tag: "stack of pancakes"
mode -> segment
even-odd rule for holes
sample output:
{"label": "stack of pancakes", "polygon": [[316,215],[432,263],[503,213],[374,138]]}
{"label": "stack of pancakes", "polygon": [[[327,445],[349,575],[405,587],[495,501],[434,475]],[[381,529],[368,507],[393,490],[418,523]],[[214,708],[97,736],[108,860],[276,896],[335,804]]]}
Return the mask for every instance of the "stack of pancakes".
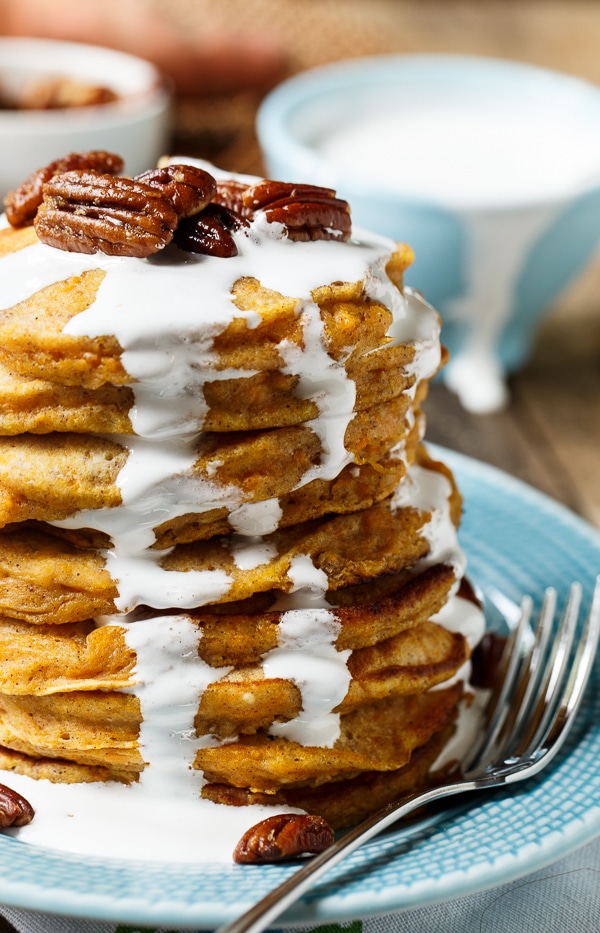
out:
{"label": "stack of pancakes", "polygon": [[0,229],[0,768],[58,782],[117,781],[142,785],[160,771],[194,776],[194,796],[236,806],[257,803],[301,807],[343,827],[385,801],[424,782],[456,720],[479,610],[460,588],[465,565],[455,538],[462,502],[448,468],[430,458],[422,446],[424,423],[421,407],[429,381],[442,364],[438,316],[420,297],[403,288],[402,274],[411,257],[409,249],[355,230],[349,240],[293,241],[279,225],[256,221],[234,233],[239,254],[232,258],[189,254],[170,246],[151,259],[73,253],[40,243],[33,227]]}

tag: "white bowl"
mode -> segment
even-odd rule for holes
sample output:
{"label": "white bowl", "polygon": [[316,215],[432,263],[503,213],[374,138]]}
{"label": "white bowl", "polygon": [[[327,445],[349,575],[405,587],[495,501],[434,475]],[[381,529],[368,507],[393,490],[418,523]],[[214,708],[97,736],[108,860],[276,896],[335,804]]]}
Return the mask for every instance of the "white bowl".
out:
{"label": "white bowl", "polygon": [[168,143],[170,92],[158,70],[145,60],[105,48],[69,42],[23,38],[0,38],[0,87],[11,96],[17,96],[21,88],[32,80],[52,76],[66,77],[113,90],[119,98],[115,101],[94,106],[48,110],[0,110],[0,199],[26,178],[29,173],[70,152],[101,149],[117,153],[125,159],[125,171],[134,174],[153,166],[166,150]]}

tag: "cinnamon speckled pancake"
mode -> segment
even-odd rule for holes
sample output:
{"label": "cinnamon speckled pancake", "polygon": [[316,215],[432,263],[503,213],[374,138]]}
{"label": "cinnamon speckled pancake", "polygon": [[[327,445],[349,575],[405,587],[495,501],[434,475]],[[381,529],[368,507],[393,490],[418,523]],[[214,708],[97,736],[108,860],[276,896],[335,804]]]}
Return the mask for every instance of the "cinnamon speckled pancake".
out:
{"label": "cinnamon speckled pancake", "polygon": [[80,764],[105,767],[139,773],[143,766],[143,760],[138,748],[138,733],[141,719],[139,701],[134,695],[101,691],[86,691],[40,696],[24,696],[0,694],[0,745],[33,757],[57,757]]}
{"label": "cinnamon speckled pancake", "polygon": [[46,780],[52,783],[71,784],[117,781],[126,784],[136,782],[139,776],[139,768],[126,768],[95,766],[77,764],[59,757],[53,758],[22,753],[0,746],[0,767],[2,771],[25,775],[37,780]]}
{"label": "cinnamon speckled pancake", "polygon": [[[369,648],[357,649],[350,654],[347,662],[351,678],[346,696],[334,711],[345,714],[367,703],[391,697],[423,693],[453,676],[470,656],[464,637],[458,633],[451,633],[432,622],[425,622]],[[300,692],[294,683],[286,679],[266,677],[260,665],[236,668],[208,686],[202,696],[195,726],[199,733],[208,733],[224,738],[242,734],[253,734],[278,722],[288,722],[302,713],[302,700]]]}
{"label": "cinnamon speckled pancake", "polygon": [[[227,537],[180,545],[160,559],[159,567],[171,572],[216,571],[226,574],[230,582],[218,602],[227,602],[274,590],[290,591],[295,586],[289,574],[294,557],[308,557],[326,577],[329,589],[333,590],[387,574],[409,569],[428,553],[429,544],[422,531],[430,516],[411,508],[393,510],[388,499],[364,511],[325,517],[277,531],[262,538],[266,549],[264,562],[246,569],[239,565],[239,553]],[[7,616],[33,622],[56,623],[86,619],[95,615],[115,613],[115,585],[105,565],[105,561],[97,552],[78,548],[59,538],[28,529],[0,536],[0,610]],[[197,604],[203,602],[200,589]],[[204,602],[216,602],[213,597]]]}
{"label": "cinnamon speckled pancake", "polygon": [[[353,650],[377,644],[427,620],[442,608],[455,581],[454,572],[450,566],[437,564],[415,576],[402,574],[389,576],[384,579],[389,587],[382,595],[379,579],[359,587],[350,587],[345,592],[342,606],[337,605],[342,591],[328,593],[328,602],[340,627],[335,643],[338,650]],[[274,609],[259,607],[253,599],[248,606],[244,602],[194,610],[189,614],[202,628],[202,637],[199,647],[200,657],[214,668],[258,663],[265,653],[277,647],[282,613]]]}
{"label": "cinnamon speckled pancake", "polygon": [[[129,450],[117,441],[94,435],[55,432],[50,434],[22,434],[12,437],[0,437],[0,527],[12,522],[61,520],[83,509],[113,508],[122,502],[117,480],[129,457]],[[321,439],[311,427],[302,425],[264,431],[221,434],[205,432],[198,441],[188,469],[180,477],[208,484],[203,499],[233,497],[234,508],[244,502],[255,502],[286,495],[312,478],[310,471],[318,466],[323,454]],[[392,447],[407,438],[410,426],[405,421],[410,401],[402,395],[372,409],[357,413],[346,429],[345,445],[356,463],[378,463]],[[202,512],[202,495],[199,489],[196,494]],[[278,463],[278,470],[272,470],[273,461]]]}
{"label": "cinnamon speckled pancake", "polygon": [[114,610],[114,601],[119,593],[105,568],[105,560],[101,554],[89,549],[80,549],[57,537],[29,528],[20,528],[0,536],[0,613],[8,617],[32,623],[55,624],[85,620]]}
{"label": "cinnamon speckled pancake", "polygon": [[325,782],[355,775],[365,771],[381,771],[396,770],[407,764],[413,751],[424,744],[436,733],[444,729],[456,712],[456,705],[463,692],[462,683],[451,687],[414,696],[400,696],[367,704],[341,717],[339,737],[331,748],[310,746],[260,733],[252,736],[241,736],[237,741],[198,750],[195,764],[203,773],[209,783],[223,783],[253,791],[276,793],[281,786],[315,787]]}
{"label": "cinnamon speckled pancake", "polygon": [[[406,472],[406,464],[414,461],[420,433],[418,427],[409,434],[404,447],[374,463],[350,464],[332,480],[315,479],[287,494],[277,497],[281,512],[278,523],[278,528],[284,528],[317,518],[328,513],[344,513],[365,509],[391,495]],[[224,507],[201,513],[187,513],[169,520],[154,528],[156,538],[155,549],[164,549],[180,543],[188,543],[235,532],[230,523],[230,511]]]}
{"label": "cinnamon speckled pancake", "polygon": [[[106,273],[100,269],[92,269],[44,287],[29,297],[0,312],[0,361],[13,372],[29,378],[94,389],[106,384],[125,385],[133,382],[122,361],[123,349],[114,336],[87,337],[65,333],[65,325],[93,304]],[[231,301],[240,312],[213,340],[212,356],[204,363],[216,371],[235,369],[259,371],[280,370],[286,366],[279,347],[280,343],[302,345],[304,339],[301,301],[265,288],[255,278],[245,277],[234,282]],[[388,308],[365,297],[363,283],[333,283],[314,290],[313,299],[320,310],[328,352],[333,360],[347,360],[374,350],[388,342],[387,332],[392,320]],[[388,269],[399,288],[402,284],[402,273],[413,257],[408,247],[400,247],[388,263]],[[33,244],[19,231],[6,231],[3,236],[5,255],[10,251],[12,241],[16,250]],[[414,348],[406,348],[406,361],[414,357]],[[261,323],[254,322],[257,314]]]}
{"label": "cinnamon speckled pancake", "polygon": [[135,680],[132,674],[136,661],[135,651],[127,646],[122,627],[114,625],[98,626],[91,620],[60,625],[34,625],[0,617],[0,654],[4,660],[0,672],[0,693],[11,695],[43,695],[88,690],[114,690],[131,686]]}
{"label": "cinnamon speckled pancake", "polygon": [[[124,627],[114,625],[95,627],[93,622],[51,626],[37,626],[0,619],[0,649],[5,660],[0,675],[0,693],[6,696],[36,697],[85,691],[110,691],[131,687],[136,683],[134,650],[127,646]],[[356,649],[350,653],[347,663],[350,674],[348,692],[335,711],[345,714],[366,703],[395,696],[422,693],[452,676],[467,660],[469,652],[463,635],[449,632],[432,622],[423,622],[373,646]],[[301,693],[293,682],[284,678],[267,678],[260,664],[239,665],[206,688],[201,697],[195,723],[198,734],[209,733],[223,738],[241,734],[252,734],[277,722],[286,722],[300,714],[302,707]]]}
{"label": "cinnamon speckled pancake", "polygon": [[444,730],[435,733],[429,741],[412,752],[409,762],[398,770],[363,772],[352,778],[340,779],[312,787],[295,788],[283,786],[275,793],[253,792],[226,784],[208,783],[202,788],[202,797],[217,803],[232,806],[240,806],[256,804],[275,806],[292,806],[323,817],[333,829],[341,829],[357,824],[371,813],[408,794],[434,785],[438,779],[433,767],[454,729],[454,725],[451,721]]}
{"label": "cinnamon speckled pancake", "polygon": [[41,379],[29,379],[11,372],[8,368],[0,364],[0,435],[13,435],[25,433],[86,432],[129,434],[132,430],[129,412],[134,403],[134,396],[131,387],[106,385],[94,390],[76,386],[64,386]]}
{"label": "cinnamon speckled pancake", "polygon": [[105,384],[126,385],[132,381],[121,363],[122,349],[114,336],[95,338],[81,337],[64,333],[64,328],[73,317],[87,309],[93,303],[105,273],[98,268],[45,287],[22,302],[0,312],[0,360],[10,370],[26,377],[94,389]]}
{"label": "cinnamon speckled pancake", "polygon": [[[94,389],[76,385],[65,385],[39,378],[28,378],[14,372],[0,362],[0,435],[53,432],[106,433],[129,435],[136,433],[130,416],[136,402],[132,387],[106,384]],[[272,371],[205,381],[198,404],[198,429],[220,432],[260,430],[301,424],[319,417],[318,399],[300,393],[298,375]],[[361,357],[347,361],[346,370],[356,387],[355,411],[362,411],[399,395],[412,387],[415,379],[403,369],[413,352],[403,345],[383,347]]]}
{"label": "cinnamon speckled pancake", "polygon": [[[393,771],[407,764],[413,751],[427,743],[431,737],[445,728],[456,713],[456,706],[462,694],[462,684],[420,695],[395,697],[364,705],[340,718],[340,735],[332,747],[301,746],[294,742],[260,733],[221,745],[202,748],[196,754],[195,767],[203,772],[209,783],[224,783],[254,791],[275,793],[282,787],[316,787],[326,781],[352,777],[366,771]],[[104,768],[107,774],[114,770],[116,780],[126,772],[134,780],[143,768],[143,759],[138,748],[140,710],[138,698],[130,694],[88,691],[42,696],[13,696],[0,693],[0,745],[34,760],[55,758],[78,765]]]}
{"label": "cinnamon speckled pancake", "polygon": [[[437,665],[455,655],[462,664],[465,651],[455,639],[428,626],[427,619],[440,610],[454,581],[453,569],[445,565],[434,565],[419,575],[398,582],[397,592],[382,599],[374,586],[372,602],[367,601],[363,592],[353,606],[332,607],[331,612],[340,630],[334,642],[339,651],[351,650],[348,666],[354,680],[377,679],[380,671],[402,666],[406,677],[413,666],[421,676],[427,664]],[[77,689],[115,689],[131,685],[131,675],[135,662],[135,652],[127,646],[125,635],[129,621],[124,616],[122,624],[98,625],[92,620],[60,624],[35,624],[0,616],[0,655],[4,659],[0,674],[0,693],[49,693]],[[258,666],[265,654],[277,647],[283,613],[277,610],[241,609],[245,603],[237,603],[230,609],[227,604],[217,608],[193,611],[188,614],[201,635],[198,647],[199,657],[213,668],[247,669]],[[147,610],[136,624],[141,625],[158,611]]]}
{"label": "cinnamon speckled pancake", "polygon": [[[92,619],[56,624],[26,622],[2,616],[0,620],[0,655],[3,659],[0,675],[0,692],[11,694],[42,694],[78,690],[119,689],[132,685],[136,655],[126,642],[127,618],[120,624],[97,625]],[[352,605],[332,606],[331,613],[340,630],[334,642],[339,651],[351,651],[349,665],[354,679],[362,679],[390,666],[388,648],[379,650],[381,645],[391,646],[394,664],[401,655],[405,675],[434,661],[440,663],[440,643],[431,645],[437,654],[423,647],[428,642],[405,637],[416,629],[427,634],[427,620],[442,608],[455,579],[453,570],[448,565],[434,565],[417,576],[398,577],[395,591],[382,598],[376,585],[361,589]],[[258,606],[256,598],[231,605],[227,604],[190,612],[189,617],[199,630],[198,652],[200,659],[212,667],[242,669],[259,665],[265,655],[278,647],[283,612]],[[457,645],[462,657],[464,646],[442,634],[442,657],[451,657]],[[157,610],[138,613],[138,625],[157,615]],[[336,594],[332,593],[329,600],[334,603]],[[375,647],[374,657],[369,653]]]}

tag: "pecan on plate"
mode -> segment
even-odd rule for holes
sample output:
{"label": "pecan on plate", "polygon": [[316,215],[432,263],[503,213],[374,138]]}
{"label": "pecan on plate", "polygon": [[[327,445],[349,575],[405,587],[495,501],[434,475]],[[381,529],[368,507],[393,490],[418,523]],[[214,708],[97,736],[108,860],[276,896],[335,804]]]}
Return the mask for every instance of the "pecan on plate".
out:
{"label": "pecan on plate", "polygon": [[0,784],[0,829],[16,826],[14,827],[24,826],[32,821],[34,814],[34,810],[30,803],[20,794],[3,784]]}
{"label": "pecan on plate", "polygon": [[349,238],[351,230],[350,208],[348,202],[336,197],[336,192],[332,189],[313,185],[288,183],[270,180],[265,180],[250,187],[243,193],[242,198],[244,205],[253,211],[263,211],[266,219],[269,223],[280,223],[284,225],[289,239],[296,240],[306,240],[329,239],[344,240]]}
{"label": "pecan on plate", "polygon": [[115,175],[122,171],[124,163],[120,156],[101,150],[93,150],[87,152],[73,153],[52,162],[34,172],[5,198],[6,217],[13,227],[23,227],[33,224],[36,213],[43,200],[43,185],[56,175],[72,170],[89,170],[111,175]]}
{"label": "pecan on plate", "polygon": [[203,211],[181,222],[174,234],[174,242],[182,249],[186,251],[223,258],[228,258],[237,255],[238,249],[231,231],[247,225],[247,221],[231,210],[218,203],[212,202]]}
{"label": "pecan on plate", "polygon": [[144,182],[159,189],[166,197],[170,198],[180,219],[192,216],[204,209],[211,201],[216,193],[217,187],[216,181],[212,175],[198,167],[185,164],[169,164],[165,166],[148,170],[136,176],[134,180]]}
{"label": "pecan on plate", "polygon": [[103,252],[109,255],[144,258],[158,252],[172,240],[177,223],[177,214],[171,200],[163,195],[160,189],[133,179],[86,171],[70,171],[52,178],[43,188],[44,199],[35,219],[35,227],[39,238],[45,243],[59,249],[85,253]]}
{"label": "pecan on plate", "polygon": [[259,863],[279,861],[305,854],[315,854],[323,851],[334,842],[334,831],[323,818],[314,815],[279,814],[262,821],[251,827],[240,839],[233,853],[234,862],[243,863]]}

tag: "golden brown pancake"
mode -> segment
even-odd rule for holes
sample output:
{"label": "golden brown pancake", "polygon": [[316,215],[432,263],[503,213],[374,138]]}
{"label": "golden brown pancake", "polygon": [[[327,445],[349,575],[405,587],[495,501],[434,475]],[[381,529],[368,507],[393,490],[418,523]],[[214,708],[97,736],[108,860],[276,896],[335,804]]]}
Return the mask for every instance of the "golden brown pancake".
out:
{"label": "golden brown pancake", "polygon": [[[93,338],[65,333],[64,328],[74,317],[93,305],[105,274],[102,269],[92,269],[45,287],[15,305],[0,312],[0,360],[8,369],[25,377],[92,389],[108,384],[127,385],[133,381],[122,363],[122,349],[115,337],[109,335]],[[282,341],[302,345],[303,335],[300,301],[265,288],[255,279],[247,277],[236,280],[232,290],[232,303],[244,314],[235,318],[213,341],[215,370],[236,369],[259,371],[280,370],[286,366],[278,346]],[[365,297],[363,283],[333,283],[314,290],[313,299],[320,309],[328,352],[333,359],[346,361],[376,349],[388,342],[387,331],[392,321],[389,309]],[[400,247],[387,266],[401,288],[402,272],[412,257],[407,247]],[[11,231],[4,236],[6,253],[12,236],[16,248],[27,248],[19,231]],[[248,326],[247,315],[262,319],[257,326]],[[407,362],[414,356],[414,348],[406,348]]]}
{"label": "golden brown pancake", "polygon": [[[274,549],[274,557],[246,571],[239,568],[227,537],[180,545],[160,560],[160,566],[167,571],[183,572],[219,569],[231,579],[229,588],[219,601],[233,601],[276,589],[289,592],[294,583],[287,575],[294,557],[308,555],[316,566],[326,574],[332,590],[376,577],[381,573],[395,573],[411,567],[428,552],[428,541],[419,534],[428,517],[410,508],[392,512],[386,500],[362,512],[324,518],[275,532],[264,538]],[[0,609],[8,616],[34,622],[78,621],[95,615],[115,613],[115,586],[103,560],[96,552],[77,548],[62,539],[29,530],[0,536]],[[364,558],[357,553],[356,540],[364,546]],[[40,561],[40,556],[48,556],[48,560]]]}
{"label": "golden brown pancake", "polygon": [[[62,520],[84,509],[114,508],[123,502],[117,480],[129,457],[127,448],[111,439],[92,435],[54,432],[50,434],[22,434],[11,437],[0,437],[0,527],[13,522]],[[309,471],[318,465],[322,455],[321,439],[310,427],[303,425],[258,432],[232,433],[204,433],[197,444],[197,457],[188,475],[189,479],[208,483],[208,491],[197,491],[201,506],[203,497],[219,498],[213,490],[234,491],[236,506],[244,502],[256,502],[287,495],[310,477]],[[348,426],[345,444],[356,463],[378,464],[393,446],[406,438],[409,429],[405,419],[409,399],[399,396],[382,405],[356,414]],[[273,461],[278,463],[278,471],[272,469]]]}
{"label": "golden brown pancake", "polygon": [[[135,434],[130,416],[135,402],[133,389],[129,386],[104,385],[94,389],[26,377],[16,373],[0,363],[0,435],[60,432]],[[250,431],[298,425],[317,418],[319,414],[318,401],[298,393],[299,376],[273,371],[207,381],[201,389],[207,411],[202,415],[201,398],[198,404],[198,429],[214,432]],[[410,389],[414,383],[414,376],[408,375],[403,368],[411,354],[405,345],[383,347],[347,363],[346,369],[356,388],[355,411],[363,411],[382,401],[387,401]]]}
{"label": "golden brown pancake", "polygon": [[23,696],[0,694],[0,745],[35,758],[44,757],[62,758],[80,764],[95,765],[138,773],[143,767],[143,760],[137,747],[140,718],[139,700],[134,695],[97,691],[85,691],[43,696]]}
{"label": "golden brown pancake", "polygon": [[[396,770],[407,764],[413,751],[424,744],[452,720],[463,686],[458,685],[418,696],[401,696],[367,704],[341,717],[341,733],[332,748],[307,746],[261,733],[251,736],[242,736],[235,742],[198,749],[194,766],[203,771],[208,783],[224,783],[254,791],[275,793],[282,787],[315,787],[327,781],[350,777],[363,772]],[[143,759],[137,747],[140,722],[140,710],[138,698],[130,694],[95,691],[75,692],[40,696],[20,696],[0,694],[0,745],[33,759],[54,758],[83,765],[130,773],[133,780],[143,767]]]}
{"label": "golden brown pancake", "polygon": [[139,776],[139,769],[132,769],[84,765],[80,765],[65,759],[30,755],[0,746],[0,770],[24,775],[39,780],[46,780],[53,783],[70,784],[119,781],[126,784],[136,782]]}
{"label": "golden brown pancake", "polygon": [[[256,593],[274,590],[290,591],[294,584],[288,574],[295,556],[308,556],[316,567],[326,575],[329,590],[336,590],[412,568],[429,550],[429,543],[423,531],[431,515],[409,507],[395,509],[390,498],[361,511],[326,516],[276,531],[262,539],[272,556],[251,569],[242,569],[237,563],[235,547],[241,543],[225,536],[178,546],[159,559],[159,566],[166,571],[185,572],[219,569],[230,578],[229,589],[216,601],[225,602],[248,598]],[[29,528],[20,529],[0,534],[0,611],[12,618],[44,623],[76,621],[115,612],[115,585],[99,553],[74,546],[64,539]]]}
{"label": "golden brown pancake", "polygon": [[[96,626],[93,619],[59,625],[35,624],[0,616],[0,655],[4,658],[0,674],[0,693],[47,693],[75,689],[112,689],[131,685],[130,677],[135,661],[135,652],[128,647],[125,639],[126,623]],[[332,607],[331,612],[340,628],[335,643],[338,650],[352,652],[348,663],[353,679],[377,678],[382,670],[390,668],[390,652],[395,666],[403,667],[405,677],[413,666],[424,669],[429,662],[439,664],[440,652],[433,642],[427,651],[428,618],[442,608],[454,578],[452,568],[436,564],[420,575],[398,583],[398,590],[382,600],[373,586],[374,601],[369,604],[362,593],[354,606]],[[211,666],[243,669],[258,665],[265,654],[278,646],[282,611],[249,608],[243,613],[244,602],[233,605],[233,612],[227,605],[192,611],[189,615],[200,631],[199,657]],[[448,654],[459,641],[440,631],[434,637],[442,638],[442,653]],[[138,615],[140,625],[159,612],[148,610]]]}
{"label": "golden brown pancake", "polygon": [[396,770],[407,764],[413,751],[424,744],[437,732],[443,729],[455,714],[457,703],[462,694],[462,684],[414,696],[400,696],[367,704],[341,717],[339,737],[331,748],[310,746],[263,734],[239,737],[237,741],[200,749],[196,755],[196,767],[202,770],[209,783],[223,783],[253,791],[276,793],[282,786],[315,787],[325,782],[353,776],[362,772]]}
{"label": "golden brown pancake", "polygon": [[347,828],[358,823],[370,814],[410,793],[428,788],[436,783],[437,778],[432,769],[455,727],[451,722],[445,729],[437,733],[424,745],[414,750],[407,764],[398,770],[364,772],[352,778],[331,781],[315,787],[298,788],[282,786],[275,794],[254,792],[224,784],[209,783],[202,788],[202,796],[216,803],[232,806],[260,804],[270,806],[282,805],[296,807],[309,813],[321,816],[335,829]]}
{"label": "golden brown pancake", "polygon": [[[353,651],[347,661],[351,677],[346,698],[333,710],[345,714],[367,703],[391,697],[422,693],[450,678],[468,660],[469,652],[463,635],[449,632],[432,622],[425,622],[374,646]],[[198,732],[214,734],[221,738],[244,734],[253,734],[276,723],[289,721],[302,713],[302,699],[298,686],[283,678],[267,678],[259,664],[237,668],[208,686],[202,696],[195,725]]]}
{"label": "golden brown pancake", "polygon": [[[379,579],[360,587],[348,588],[344,593],[342,605],[337,605],[342,591],[328,593],[328,600],[340,629],[335,642],[337,650],[354,650],[377,644],[427,620],[442,608],[455,581],[454,572],[450,566],[437,564],[415,576],[401,574],[385,577],[389,588],[382,594]],[[213,667],[235,666],[258,663],[266,652],[278,646],[278,630],[282,617],[282,611],[257,606],[255,599],[249,601],[194,610],[189,614],[201,626],[202,636],[199,646],[200,657]]]}

